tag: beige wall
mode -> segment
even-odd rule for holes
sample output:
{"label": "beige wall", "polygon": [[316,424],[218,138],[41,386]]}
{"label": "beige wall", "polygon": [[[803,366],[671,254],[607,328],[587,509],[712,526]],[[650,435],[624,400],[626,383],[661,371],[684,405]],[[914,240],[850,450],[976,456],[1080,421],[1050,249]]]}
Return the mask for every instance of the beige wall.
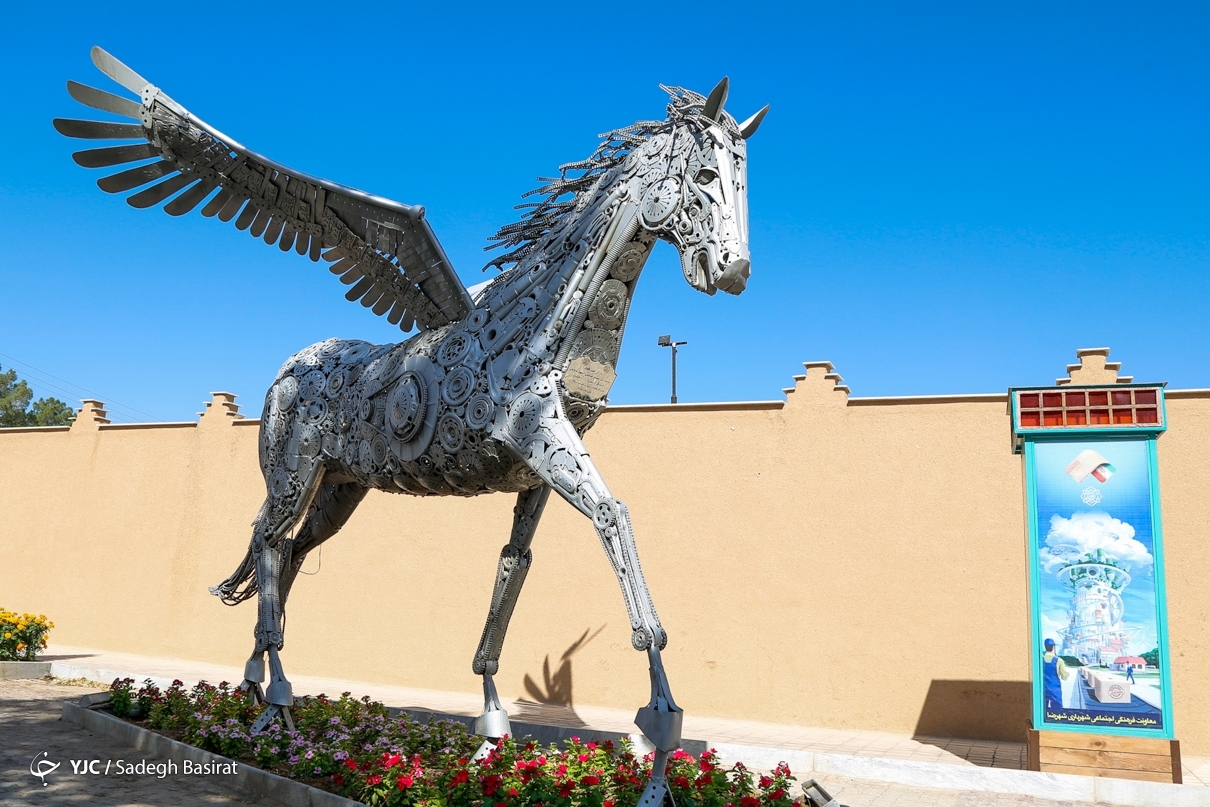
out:
{"label": "beige wall", "polygon": [[[614,407],[586,440],[615,495],[629,504],[650,586],[671,640],[665,657],[675,696],[689,713],[808,725],[1021,739],[1028,719],[1028,622],[1021,458],[1012,454],[1005,395],[888,399],[851,398],[827,363],[811,363],[783,403]],[[256,422],[236,420],[229,396],[217,395],[199,423],[149,427],[107,426],[98,404],[90,404],[70,430],[0,430],[0,606],[49,614],[57,643],[241,665],[251,648],[254,605],[226,608],[208,593],[241,559],[264,488],[256,465]],[[470,662],[482,628],[500,546],[507,540],[514,497],[502,494],[471,499],[423,499],[372,492],[341,534],[324,546],[320,574],[299,578],[289,603],[285,660],[288,672],[477,693]],[[552,501],[534,543],[534,565],[514,616],[497,681],[504,696],[526,696],[525,675],[541,684],[544,659],[557,671],[567,650],[587,631],[592,637],[569,660],[573,702],[633,709],[647,700],[645,658],[632,650],[620,594],[590,524],[562,501]],[[1169,431],[1159,439],[1177,733],[1187,754],[1210,755],[1210,691],[1202,683],[1210,664],[1210,599],[1201,580],[1210,566],[1202,512],[1209,498],[1210,391],[1169,394]],[[1114,378],[1102,360],[1080,383]]]}

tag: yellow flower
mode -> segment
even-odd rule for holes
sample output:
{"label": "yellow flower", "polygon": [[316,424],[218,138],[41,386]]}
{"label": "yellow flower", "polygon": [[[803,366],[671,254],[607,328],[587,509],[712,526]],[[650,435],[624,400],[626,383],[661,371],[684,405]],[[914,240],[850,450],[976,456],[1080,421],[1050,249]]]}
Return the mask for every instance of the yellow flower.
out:
{"label": "yellow flower", "polygon": [[5,639],[11,639],[12,637],[12,633],[7,631],[4,635]]}

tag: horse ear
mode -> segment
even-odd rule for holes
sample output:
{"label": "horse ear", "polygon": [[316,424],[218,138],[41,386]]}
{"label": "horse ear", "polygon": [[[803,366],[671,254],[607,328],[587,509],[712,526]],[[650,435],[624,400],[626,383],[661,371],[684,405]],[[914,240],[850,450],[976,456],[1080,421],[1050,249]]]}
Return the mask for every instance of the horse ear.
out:
{"label": "horse ear", "polygon": [[707,118],[716,121],[720,119],[729,88],[729,80],[727,76],[723,78],[710,93],[705,102],[703,108],[703,115]]}
{"label": "horse ear", "polygon": [[769,110],[770,106],[767,104],[740,125],[740,134],[745,140],[755,133]]}

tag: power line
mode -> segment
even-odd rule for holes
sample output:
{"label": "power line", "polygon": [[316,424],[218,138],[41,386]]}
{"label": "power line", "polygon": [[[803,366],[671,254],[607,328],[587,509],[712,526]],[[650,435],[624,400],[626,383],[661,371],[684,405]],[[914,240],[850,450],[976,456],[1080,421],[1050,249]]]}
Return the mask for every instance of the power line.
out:
{"label": "power line", "polygon": [[[1,356],[34,372],[54,379],[105,402],[107,407],[114,406],[142,415],[156,422],[164,422],[162,419],[109,398],[103,395],[61,378],[31,365],[7,354],[0,353]],[[78,393],[63,389],[42,379],[37,381],[42,385],[54,389],[70,397],[76,397]],[[128,416],[114,415],[122,419],[128,419],[128,422],[136,422]]]}

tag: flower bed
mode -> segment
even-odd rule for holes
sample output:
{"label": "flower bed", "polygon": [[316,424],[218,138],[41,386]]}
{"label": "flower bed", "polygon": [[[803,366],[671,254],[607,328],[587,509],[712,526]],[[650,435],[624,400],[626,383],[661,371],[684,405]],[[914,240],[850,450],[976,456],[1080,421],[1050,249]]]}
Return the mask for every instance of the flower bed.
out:
{"label": "flower bed", "polygon": [[[292,711],[296,731],[287,731],[277,723],[254,737],[248,731],[260,711],[225,682],[216,687],[203,682],[187,691],[179,680],[163,692],[149,681],[137,691],[130,678],[115,680],[111,687],[113,713],[193,745],[368,804],[441,807],[634,807],[650,775],[653,755],[636,756],[628,741],[592,743],[574,739],[561,748],[504,738],[497,749],[481,761],[471,759],[482,741],[460,724],[441,720],[423,724],[406,717],[392,718],[383,704],[343,694],[337,701],[324,696],[299,698]],[[678,750],[669,761],[666,777],[676,803],[698,807],[791,807],[791,770],[782,762],[771,775],[754,776],[741,762],[724,769],[712,750],[696,758]]]}
{"label": "flower bed", "polygon": [[37,653],[46,648],[48,632],[55,626],[45,615],[19,614],[0,608],[0,661],[35,661]]}

